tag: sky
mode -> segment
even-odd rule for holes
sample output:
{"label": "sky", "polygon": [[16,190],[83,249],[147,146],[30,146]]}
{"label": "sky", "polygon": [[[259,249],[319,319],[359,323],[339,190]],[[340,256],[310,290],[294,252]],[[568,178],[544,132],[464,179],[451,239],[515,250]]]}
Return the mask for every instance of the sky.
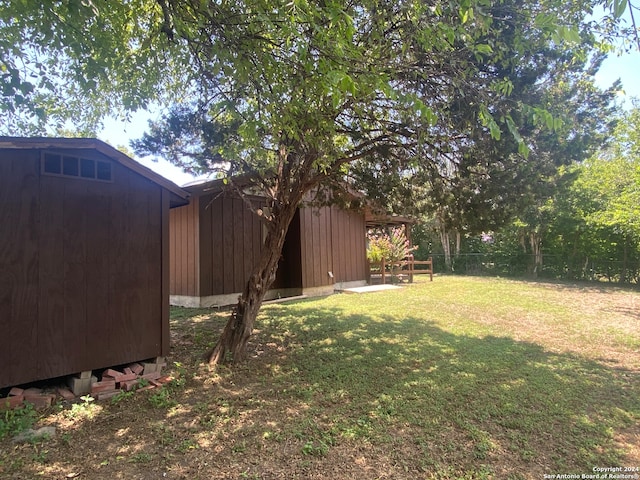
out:
{"label": "sky", "polygon": [[[636,47],[630,52],[623,55],[611,54],[604,62],[596,77],[596,83],[603,89],[610,87],[620,77],[624,89],[620,93],[619,102],[629,109],[632,97],[640,98],[640,53]],[[140,138],[146,130],[149,118],[153,119],[157,114],[146,112],[135,113],[129,122],[122,122],[111,119],[105,122],[105,128],[97,135],[100,139],[106,141],[115,146],[123,145],[128,147],[130,140]],[[195,177],[184,172],[179,168],[166,161],[155,162],[148,158],[135,158],[139,162],[180,186],[193,181]]]}

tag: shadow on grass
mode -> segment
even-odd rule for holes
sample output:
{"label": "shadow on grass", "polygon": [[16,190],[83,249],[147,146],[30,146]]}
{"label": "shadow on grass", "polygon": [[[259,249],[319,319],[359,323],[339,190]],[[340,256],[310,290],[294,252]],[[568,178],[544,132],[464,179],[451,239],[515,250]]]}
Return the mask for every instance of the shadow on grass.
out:
{"label": "shadow on grass", "polygon": [[[593,466],[621,464],[626,460],[615,439],[615,433],[637,424],[640,419],[640,386],[637,375],[616,370],[575,354],[549,352],[539,345],[496,336],[475,337],[450,333],[424,319],[408,317],[399,319],[391,316],[345,315],[338,309],[321,310],[299,304],[285,321],[295,340],[290,361],[296,368],[300,388],[309,388],[313,393],[312,403],[323,405],[323,400],[340,398],[343,404],[336,409],[345,418],[374,418],[379,423],[378,438],[384,439],[385,425],[402,425],[412,431],[408,440],[423,445],[424,465],[437,465],[456,459],[463,473],[479,462],[497,462],[492,471],[519,471],[523,476],[533,468],[541,472],[591,473]],[[450,441],[458,445],[455,454]]]}
{"label": "shadow on grass", "polygon": [[595,466],[631,465],[616,441],[617,433],[638,423],[640,416],[639,379],[574,354],[548,352],[540,346],[503,337],[454,334],[423,318],[368,314],[356,315],[312,300],[265,308],[251,346],[254,357],[247,364],[218,370],[215,383],[197,361],[215,329],[222,327],[226,318],[200,311],[189,312],[175,331],[172,361],[181,363],[186,383],[158,397],[158,393],[145,392],[116,404],[108,404],[93,420],[79,423],[53,444],[55,459],[35,456],[47,446],[39,446],[17,467],[4,466],[9,478],[51,477],[60,479],[79,470],[88,478],[256,478],[346,478],[539,479],[545,474],[589,474]]}

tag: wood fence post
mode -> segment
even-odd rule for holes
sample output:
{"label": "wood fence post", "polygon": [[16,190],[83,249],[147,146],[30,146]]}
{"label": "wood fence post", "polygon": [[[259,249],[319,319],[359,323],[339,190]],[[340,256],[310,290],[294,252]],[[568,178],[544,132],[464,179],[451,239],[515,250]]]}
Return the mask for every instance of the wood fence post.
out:
{"label": "wood fence post", "polygon": [[381,281],[384,286],[385,282],[385,271],[386,269],[385,264],[385,260],[386,259],[382,258],[381,263]]}
{"label": "wood fence post", "polygon": [[415,259],[413,254],[409,254],[408,258],[409,268],[409,283],[413,283],[414,279],[413,277],[414,269],[414,263]]}
{"label": "wood fence post", "polygon": [[429,266],[430,266],[429,272],[430,276],[430,280],[432,283],[433,279],[433,262],[432,257],[429,257],[429,262],[430,262]]}

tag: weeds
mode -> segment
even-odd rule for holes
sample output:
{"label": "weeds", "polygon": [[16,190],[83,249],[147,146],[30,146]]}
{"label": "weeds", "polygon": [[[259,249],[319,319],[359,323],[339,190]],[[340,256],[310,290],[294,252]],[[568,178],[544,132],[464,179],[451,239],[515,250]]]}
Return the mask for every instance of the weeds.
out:
{"label": "weeds", "polygon": [[0,441],[6,437],[16,435],[32,427],[36,421],[37,415],[33,407],[30,403],[25,403],[22,407],[14,409],[10,409],[0,413]]}

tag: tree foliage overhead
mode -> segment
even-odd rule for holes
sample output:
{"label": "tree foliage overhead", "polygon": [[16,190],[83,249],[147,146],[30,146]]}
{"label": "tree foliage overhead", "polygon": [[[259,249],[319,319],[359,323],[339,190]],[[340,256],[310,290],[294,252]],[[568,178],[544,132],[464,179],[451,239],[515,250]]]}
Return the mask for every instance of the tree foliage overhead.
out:
{"label": "tree foliage overhead", "polygon": [[4,121],[0,128],[5,134],[41,134],[45,128],[62,128],[67,121],[77,130],[95,131],[104,116],[111,115],[123,118],[130,112],[146,108],[154,101],[181,98],[173,86],[186,80],[188,59],[161,32],[163,25],[160,5],[155,2],[144,0],[117,2],[106,0],[75,0],[62,2],[50,0],[36,2],[5,0],[0,2],[0,108]]}

